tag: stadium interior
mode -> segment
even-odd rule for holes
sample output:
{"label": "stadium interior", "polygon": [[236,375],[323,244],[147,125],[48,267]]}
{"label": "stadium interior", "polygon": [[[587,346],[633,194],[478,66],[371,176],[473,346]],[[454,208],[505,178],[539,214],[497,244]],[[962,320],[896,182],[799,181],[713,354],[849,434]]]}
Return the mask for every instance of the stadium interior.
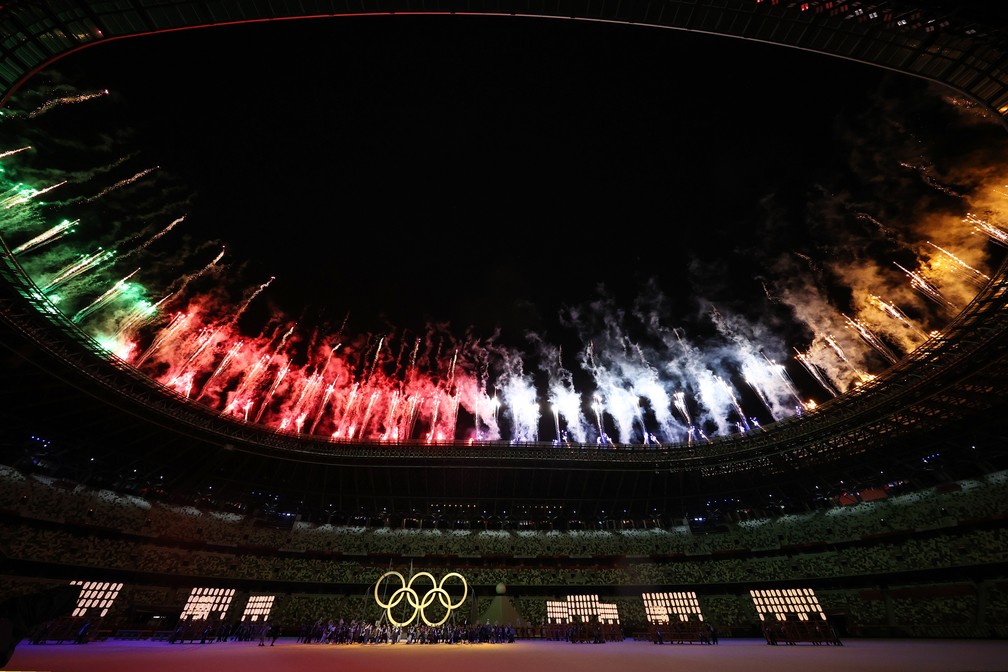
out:
{"label": "stadium interior", "polygon": [[[836,645],[853,638],[1002,639],[1008,637],[1008,445],[1008,267],[1004,265],[951,325],[869,384],[804,415],[743,435],[678,447],[431,442],[334,442],[235,422],[180,398],[101,350],[69,320],[53,312],[5,244],[0,279],[0,425],[0,589],[10,599],[68,585],[80,588],[80,600],[56,618],[40,619],[26,636],[33,643],[118,640],[193,642],[234,638],[258,642],[266,624],[298,641],[347,641],[436,636],[393,627],[406,603],[380,601],[418,576],[447,599],[426,601],[430,632],[448,622],[456,631],[436,637],[481,642],[516,640],[695,642],[744,638]],[[851,8],[883,12],[889,27],[854,29],[863,58],[944,80],[1003,116],[1008,115],[1008,65],[1004,23],[972,21],[938,3],[854,2],[731,2],[665,3],[703,7],[691,20],[714,32],[771,31],[759,37],[832,53],[847,47],[830,38]],[[227,23],[232,3],[134,0],[98,13],[84,1],[3,3],[0,26],[19,43],[0,45],[2,86],[8,93],[43,64],[81,45],[80,24],[102,24],[107,34],[154,32],[207,21]],[[558,12],[613,21],[657,21],[635,2],[604,10],[585,1]],[[729,19],[765,15],[773,21],[743,27]],[[393,12],[422,2],[380,2]],[[822,27],[814,36],[781,27]],[[918,59],[907,66],[904,38]],[[681,11],[660,20],[687,21]]]}

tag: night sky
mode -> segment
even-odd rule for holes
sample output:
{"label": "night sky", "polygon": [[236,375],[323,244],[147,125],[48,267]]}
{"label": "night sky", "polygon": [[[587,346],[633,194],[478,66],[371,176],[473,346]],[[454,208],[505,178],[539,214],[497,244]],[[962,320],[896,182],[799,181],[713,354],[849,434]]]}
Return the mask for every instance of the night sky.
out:
{"label": "night sky", "polygon": [[[34,150],[10,174],[42,181],[57,179],[54,156],[61,157],[60,171],[80,177],[56,193],[87,207],[80,238],[142,239],[184,213],[185,221],[110,275],[137,272],[155,297],[226,249],[227,272],[204,290],[238,305],[258,286],[269,283],[242,314],[242,326],[251,336],[281,313],[308,330],[377,334],[429,325],[527,351],[545,343],[573,351],[629,342],[640,348],[671,333],[697,350],[696,360],[723,363],[738,344],[715,323],[738,320],[756,352],[786,365],[802,396],[826,400],[832,394],[790,358],[826,332],[810,315],[833,311],[827,322],[842,332],[844,316],[864,311],[864,292],[884,292],[911,320],[884,337],[892,353],[951,318],[955,311],[914,291],[899,266],[915,271],[937,243],[948,249],[974,236],[970,245],[954,249],[976,267],[989,268],[999,248],[980,243],[968,225],[944,241],[932,236],[980,205],[993,212],[988,187],[1003,155],[1004,130],[968,102],[920,81],[863,65],[780,47],[682,32],[569,21],[504,18],[387,16],[285,22],[180,32],[92,47],[61,60],[19,92],[10,107],[27,111],[51,96],[106,89],[109,95],[6,125],[8,136],[30,138]],[[878,373],[887,365],[880,351],[847,334],[859,367]],[[157,171],[131,187],[91,199],[103,187],[152,165]],[[971,283],[944,286],[960,308]]]}
{"label": "night sky", "polygon": [[627,298],[654,276],[676,294],[722,290],[695,286],[710,281],[745,291],[747,248],[762,245],[763,232],[750,225],[764,216],[761,199],[778,195],[791,206],[804,197],[812,170],[827,175],[839,161],[832,120],[840,111],[865,107],[865,95],[886,77],[880,71],[779,48],[670,31],[547,20],[398,16],[241,26],[165,35],[93,48],[57,66],[113,91],[116,118],[142,132],[143,153],[192,188],[193,234],[226,241],[235,258],[262,261],[262,278],[276,275],[275,294],[307,305],[315,301],[369,329],[380,312],[394,325],[411,325],[428,318],[476,325],[483,331],[517,321],[541,328],[550,324],[562,303],[591,299],[600,281]]}

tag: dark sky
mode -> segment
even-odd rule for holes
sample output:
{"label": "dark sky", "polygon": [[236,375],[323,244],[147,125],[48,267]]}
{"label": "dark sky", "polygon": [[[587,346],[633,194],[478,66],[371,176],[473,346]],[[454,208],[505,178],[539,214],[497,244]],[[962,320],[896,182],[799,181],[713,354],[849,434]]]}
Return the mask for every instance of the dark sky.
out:
{"label": "dark sky", "polygon": [[[121,123],[143,129],[144,151],[163,171],[180,175],[195,193],[189,226],[204,237],[225,240],[233,257],[261,261],[261,277],[278,276],[270,292],[307,305],[316,297],[330,310],[364,322],[385,311],[391,323],[404,326],[430,317],[480,325],[482,332],[515,318],[541,329],[562,303],[590,299],[599,281],[629,297],[652,277],[680,290],[698,282],[691,265],[715,263],[762,233],[748,224],[761,216],[761,199],[774,192],[801,199],[811,170],[829,171],[835,157],[831,120],[843,107],[863,105],[864,94],[885,76],[880,71],[779,48],[677,32],[550,20],[398,16],[293,22],[192,31],[92,48],[58,65],[59,69],[84,68],[88,78],[114,92]],[[720,273],[748,275],[743,254]]]}

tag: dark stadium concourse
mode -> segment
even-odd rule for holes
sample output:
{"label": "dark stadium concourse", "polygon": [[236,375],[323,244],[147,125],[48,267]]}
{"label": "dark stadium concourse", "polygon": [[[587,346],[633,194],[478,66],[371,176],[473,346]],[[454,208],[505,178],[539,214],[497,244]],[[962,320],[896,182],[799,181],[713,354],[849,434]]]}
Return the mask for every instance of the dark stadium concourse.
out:
{"label": "dark stadium concourse", "polygon": [[[230,353],[220,341],[211,366],[189,376],[155,378],[133,365],[156,347],[125,355],[82,327],[112,290],[74,311],[59,293],[64,275],[31,274],[29,252],[70,229],[70,220],[35,237],[49,203],[13,178],[22,148],[0,147],[0,208],[0,666],[37,669],[178,669],[254,669],[266,659],[300,669],[602,669],[630,663],[636,669],[899,669],[978,671],[1002,669],[1008,628],[1008,320],[1008,227],[993,198],[982,213],[960,211],[975,174],[935,177],[942,167],[903,153],[882,157],[853,151],[872,171],[885,164],[949,216],[989,253],[990,268],[957,267],[971,290],[969,301],[937,305],[952,317],[927,332],[885,303],[914,347],[901,356],[883,346],[872,352],[886,367],[816,404],[799,402],[794,413],[762,424],[740,409],[708,436],[687,417],[683,441],[660,441],[644,426],[613,441],[597,411],[597,435],[580,442],[537,415],[549,432],[481,433],[479,409],[461,408],[473,431],[436,436],[437,412],[427,433],[356,435],[342,423],[317,434],[301,421],[262,423],[269,395],[256,416],[199,402],[209,397],[238,399],[243,388],[213,389]],[[709,0],[625,0],[620,3],[454,0],[247,2],[240,0],[25,0],[0,5],[0,101],[8,106],[35,76],[88,47],[252,24],[264,29],[302,19],[464,15],[657,28],[795,49],[793,55],[830,56],[936,83],[968,126],[1008,130],[1008,24],[989,3]],[[58,77],[42,103],[0,121],[27,124],[53,110],[112,94],[80,93]],[[828,198],[852,209],[851,222],[906,249],[913,246],[861,207],[857,188]],[[384,337],[377,337],[340,371],[357,383],[376,371]],[[437,381],[444,400],[467,385],[449,354],[451,375]],[[216,259],[166,285],[173,291],[218,270]],[[67,275],[104,256],[69,257]],[[100,192],[110,193],[147,177],[142,170]],[[394,359],[403,385],[409,356],[405,346]],[[1000,164],[983,165],[1005,197]],[[42,139],[45,146],[72,147],[72,135]],[[176,270],[175,249],[150,265]],[[154,310],[116,324],[123,334]],[[241,297],[245,309],[273,279]],[[517,412],[493,430],[521,428]],[[145,200],[140,219],[164,214]],[[894,121],[884,131],[917,139]],[[285,189],[252,188],[282,201]],[[841,246],[831,238],[821,249],[828,258]],[[240,162],[258,168],[254,145]],[[325,335],[326,362],[340,357]],[[181,217],[143,243],[153,246]],[[253,379],[249,357],[236,378]],[[142,235],[124,226],[127,242]]]}

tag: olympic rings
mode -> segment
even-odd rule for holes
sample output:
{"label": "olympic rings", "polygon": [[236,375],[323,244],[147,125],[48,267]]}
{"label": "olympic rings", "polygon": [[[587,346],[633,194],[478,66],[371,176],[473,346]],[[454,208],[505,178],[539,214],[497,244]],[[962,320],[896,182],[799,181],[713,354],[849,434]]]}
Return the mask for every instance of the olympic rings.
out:
{"label": "olympic rings", "polygon": [[[379,578],[375,585],[374,594],[376,603],[385,610],[389,621],[393,626],[402,627],[409,625],[419,616],[427,626],[436,627],[446,622],[452,611],[464,603],[468,594],[468,584],[461,574],[454,572],[446,574],[439,583],[429,572],[418,572],[407,581],[398,571],[388,571]],[[457,577],[462,583],[464,589],[463,596],[457,603],[453,603],[448,593],[443,587],[446,581],[452,577]],[[393,592],[387,603],[383,602],[379,594],[379,588],[384,580],[392,576],[398,577],[401,586]],[[403,622],[396,621],[391,611],[405,599],[414,610],[411,617]],[[434,603],[436,598],[445,609],[445,614],[441,620],[434,622],[427,619],[425,609]],[[424,577],[430,581],[432,586],[421,599],[412,584],[420,577]]]}

